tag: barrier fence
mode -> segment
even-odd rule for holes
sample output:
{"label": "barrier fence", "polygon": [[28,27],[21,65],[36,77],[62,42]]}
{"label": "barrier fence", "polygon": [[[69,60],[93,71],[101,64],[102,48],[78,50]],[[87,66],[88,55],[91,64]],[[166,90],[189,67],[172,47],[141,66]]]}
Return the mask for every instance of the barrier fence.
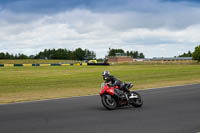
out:
{"label": "barrier fence", "polygon": [[31,66],[35,66],[33,67],[42,66],[92,66],[90,65],[97,66],[107,66],[110,64],[106,63],[78,63],[74,64],[0,64],[0,67],[16,67]]}

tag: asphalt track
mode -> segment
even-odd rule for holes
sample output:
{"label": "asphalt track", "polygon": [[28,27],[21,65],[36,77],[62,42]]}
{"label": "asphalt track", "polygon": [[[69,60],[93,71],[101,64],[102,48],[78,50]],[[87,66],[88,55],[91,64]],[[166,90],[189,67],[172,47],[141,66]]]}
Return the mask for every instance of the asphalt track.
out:
{"label": "asphalt track", "polygon": [[189,85],[176,87],[172,87],[139,91],[144,100],[144,105],[142,108],[124,107],[117,110],[111,111],[106,110],[101,104],[99,96],[92,96],[71,98],[52,100],[32,102],[12,104],[0,105],[0,133],[103,133],[123,133],[127,132],[136,133],[196,133],[200,132],[200,84],[195,85]]}

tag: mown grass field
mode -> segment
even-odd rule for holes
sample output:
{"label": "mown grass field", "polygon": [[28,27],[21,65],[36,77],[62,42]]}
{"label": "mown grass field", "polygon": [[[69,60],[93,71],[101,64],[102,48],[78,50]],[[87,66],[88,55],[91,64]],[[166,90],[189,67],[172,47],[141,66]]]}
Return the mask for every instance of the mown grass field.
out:
{"label": "mown grass field", "polygon": [[100,85],[103,81],[101,75],[102,71],[108,70],[114,75],[123,81],[130,81],[135,83],[134,89],[143,89],[157,87],[188,84],[195,83],[200,83],[200,65],[115,65],[113,66],[65,66],[51,67],[47,66],[41,67],[0,67],[0,103],[5,103],[25,101],[45,99],[65,97],[78,96],[96,94],[100,91]]}

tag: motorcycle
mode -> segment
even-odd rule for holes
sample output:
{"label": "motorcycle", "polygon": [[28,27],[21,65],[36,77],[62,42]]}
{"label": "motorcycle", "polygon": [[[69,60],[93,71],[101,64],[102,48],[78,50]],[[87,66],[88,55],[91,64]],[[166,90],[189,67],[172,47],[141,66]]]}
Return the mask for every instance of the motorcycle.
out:
{"label": "motorcycle", "polygon": [[[134,107],[138,107],[136,108],[142,107],[143,103],[143,101],[140,94],[134,91],[130,91],[130,93],[120,90],[118,86],[113,86],[109,83],[102,83],[101,88],[103,89],[100,91],[101,101],[102,103],[105,108],[109,110],[113,110],[117,108],[118,107],[132,105]],[[133,86],[133,84],[131,83],[124,83],[123,87],[126,87],[130,90]]]}

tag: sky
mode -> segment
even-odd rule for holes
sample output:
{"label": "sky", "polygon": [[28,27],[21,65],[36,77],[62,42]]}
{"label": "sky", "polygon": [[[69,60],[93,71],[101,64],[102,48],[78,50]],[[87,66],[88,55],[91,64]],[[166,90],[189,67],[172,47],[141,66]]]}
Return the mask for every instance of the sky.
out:
{"label": "sky", "polygon": [[98,58],[103,58],[107,55],[109,48],[118,48],[126,50],[143,52],[146,58],[159,57],[171,57],[176,56],[188,51],[194,51],[195,46],[200,44],[200,0],[0,0],[0,52],[19,53],[23,53],[27,55],[35,54],[45,49],[60,48],[65,48],[71,50],[78,48],[88,49],[94,51],[97,55]]}

